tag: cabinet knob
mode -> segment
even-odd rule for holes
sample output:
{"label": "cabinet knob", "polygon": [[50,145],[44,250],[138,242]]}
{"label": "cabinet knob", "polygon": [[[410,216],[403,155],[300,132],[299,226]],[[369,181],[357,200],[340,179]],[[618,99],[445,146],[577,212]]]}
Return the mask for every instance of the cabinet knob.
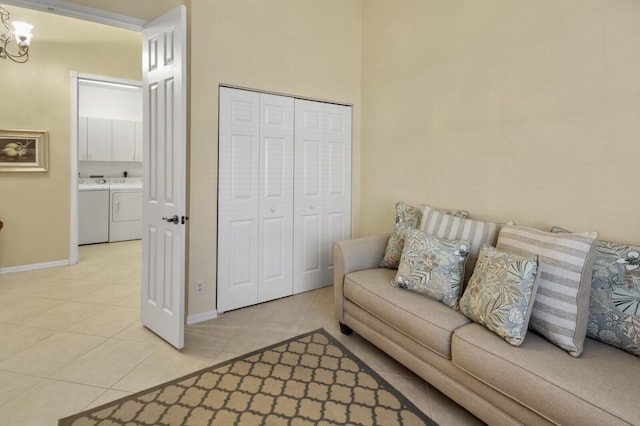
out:
{"label": "cabinet knob", "polygon": [[313,204],[311,204],[310,207],[310,209],[313,209],[311,210],[315,209],[315,205]]}
{"label": "cabinet knob", "polygon": [[270,211],[272,212],[276,212],[276,208],[271,208]]}

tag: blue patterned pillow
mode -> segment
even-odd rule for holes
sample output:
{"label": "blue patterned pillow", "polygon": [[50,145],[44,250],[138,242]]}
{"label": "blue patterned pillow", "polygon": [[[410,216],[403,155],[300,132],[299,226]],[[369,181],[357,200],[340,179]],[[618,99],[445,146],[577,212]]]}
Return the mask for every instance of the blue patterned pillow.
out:
{"label": "blue patterned pillow", "polygon": [[[589,317],[587,329],[587,336],[619,348],[640,357],[640,247],[598,240],[596,244],[596,254],[591,279],[591,291]],[[553,227],[551,232],[569,232],[559,227]]]}
{"label": "blue patterned pillow", "polygon": [[[386,247],[384,256],[379,267],[397,269],[405,243],[405,231],[408,229],[417,229],[422,219],[422,206],[418,208],[407,204],[399,200],[396,204],[396,215],[393,230]],[[442,213],[455,217],[462,218],[466,218],[470,215],[467,211],[462,210],[458,211],[447,211]]]}
{"label": "blue patterned pillow", "polygon": [[453,241],[441,240],[414,229],[407,229],[406,234],[406,241],[396,276],[390,283],[394,286],[411,290],[442,302],[452,308],[457,310],[461,292],[464,273],[464,268],[470,246],[468,241]]}
{"label": "blue patterned pillow", "polygon": [[538,263],[537,255],[525,257],[501,251],[485,244],[481,249],[473,274],[460,301],[460,311],[470,319],[484,326],[500,336],[513,346],[519,346],[524,340],[526,335],[536,290]]}

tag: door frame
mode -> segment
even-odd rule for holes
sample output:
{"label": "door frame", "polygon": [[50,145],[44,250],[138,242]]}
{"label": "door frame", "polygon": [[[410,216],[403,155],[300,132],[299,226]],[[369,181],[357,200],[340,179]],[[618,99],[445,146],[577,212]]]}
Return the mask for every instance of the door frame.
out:
{"label": "door frame", "polygon": [[70,75],[71,107],[71,122],[70,129],[71,133],[70,138],[71,142],[70,153],[71,157],[70,172],[71,185],[70,202],[70,237],[69,264],[73,265],[78,263],[78,225],[79,221],[78,212],[78,131],[79,105],[79,85],[81,80],[95,81],[97,82],[130,86],[134,86],[142,88],[142,82],[138,81],[84,73],[80,73],[73,71]]}

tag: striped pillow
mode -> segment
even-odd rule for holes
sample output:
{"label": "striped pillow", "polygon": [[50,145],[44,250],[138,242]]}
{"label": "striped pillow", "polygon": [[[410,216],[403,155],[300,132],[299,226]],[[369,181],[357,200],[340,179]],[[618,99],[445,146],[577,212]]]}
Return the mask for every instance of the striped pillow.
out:
{"label": "striped pillow", "polygon": [[572,356],[577,357],[582,353],[589,312],[589,301],[591,286],[591,272],[595,255],[594,246],[598,235],[595,231],[579,233],[557,234],[520,226],[504,226],[500,232],[497,244],[498,249],[524,256],[539,255],[539,284],[533,307],[529,328],[535,330],[556,345],[565,350]]}
{"label": "striped pillow", "polygon": [[465,268],[464,284],[466,285],[472,274],[481,248],[484,243],[491,245],[495,244],[501,225],[497,223],[485,222],[458,217],[434,210],[427,206],[423,206],[422,218],[419,229],[426,234],[450,241],[457,240],[465,240],[469,241],[471,245]]}

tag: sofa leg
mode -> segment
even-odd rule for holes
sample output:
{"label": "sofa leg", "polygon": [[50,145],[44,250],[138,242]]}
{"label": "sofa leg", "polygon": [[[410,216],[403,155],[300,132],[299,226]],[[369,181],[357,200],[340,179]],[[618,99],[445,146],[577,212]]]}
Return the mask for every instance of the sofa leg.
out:
{"label": "sofa leg", "polygon": [[340,322],[339,324],[341,333],[345,335],[351,335],[353,331],[351,328],[344,324]]}

